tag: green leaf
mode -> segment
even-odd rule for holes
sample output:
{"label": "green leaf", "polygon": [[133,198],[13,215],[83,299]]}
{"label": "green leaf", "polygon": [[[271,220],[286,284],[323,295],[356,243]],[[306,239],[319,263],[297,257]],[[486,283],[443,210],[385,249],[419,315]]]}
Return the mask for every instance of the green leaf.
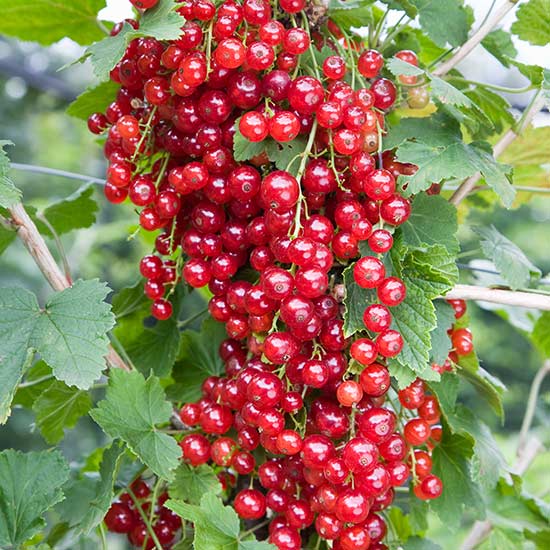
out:
{"label": "green leaf", "polygon": [[400,541],[405,541],[409,539],[413,533],[410,520],[410,516],[404,514],[403,510],[397,506],[393,506],[387,509],[387,520],[391,527],[391,532],[395,534],[396,538]]}
{"label": "green leaf", "polygon": [[539,87],[543,83],[544,77],[544,68],[540,66],[536,65],[528,65],[511,58],[508,58],[508,62],[519,70],[519,72],[523,75],[535,86]]}
{"label": "green leaf", "polygon": [[531,0],[520,5],[516,13],[518,19],[512,24],[511,31],[521,39],[526,41],[533,45],[544,46],[550,42],[550,0]]}
{"label": "green leaf", "polygon": [[41,355],[43,360],[52,367],[55,377],[69,384],[82,389],[89,388],[105,368],[105,356],[107,352],[109,341],[106,333],[114,326],[114,318],[109,304],[104,301],[110,290],[105,283],[96,280],[86,281],[78,280],[69,288],[54,295],[47,303],[44,310],[38,318],[33,332],[31,344]]}
{"label": "green leaf", "polygon": [[200,332],[189,330],[182,333],[178,360],[174,366],[172,375],[176,383],[167,388],[167,392],[172,401],[185,402],[195,401],[200,398],[202,384],[207,376],[213,375],[217,376],[224,372],[224,367],[217,351],[222,340],[226,339],[226,333],[223,325],[209,318],[203,322]]}
{"label": "green leaf", "polygon": [[439,244],[445,246],[450,253],[455,254],[459,249],[459,243],[456,235],[458,227],[456,208],[439,195],[427,195],[423,193],[418,195],[413,199],[411,214],[408,220],[402,226],[403,243],[409,247],[422,248],[426,246]]}
{"label": "green leaf", "polygon": [[[529,126],[509,145],[499,158],[504,162],[512,165],[516,168],[519,166],[530,166],[548,163],[549,157],[548,149],[546,145],[550,139],[550,126],[545,126],[537,127]],[[516,179],[516,170],[514,170],[514,182]]]}
{"label": "green leaf", "polygon": [[297,176],[300,164],[299,159],[305,149],[306,141],[304,137],[300,136],[295,139],[286,143],[279,143],[272,140],[267,140],[267,154],[271,162],[274,162],[276,167],[281,170],[286,170],[295,176]]}
{"label": "green leaf", "polygon": [[60,2],[53,0],[11,0],[0,5],[0,33],[16,37],[25,41],[33,41],[45,45],[50,45],[67,36],[81,45],[86,45],[105,36],[98,24],[97,15],[100,10],[105,7],[105,0],[67,0]]}
{"label": "green leaf", "polygon": [[20,202],[22,196],[21,192],[14,184],[9,176],[10,168],[10,160],[4,148],[7,146],[11,146],[15,145],[11,141],[5,140],[0,140],[0,207],[9,208]]}
{"label": "green leaf", "polygon": [[238,550],[276,550],[276,547],[268,542],[264,541],[261,542],[254,539],[254,540],[239,541]]}
{"label": "green leaf", "polygon": [[401,10],[405,12],[408,16],[412,18],[416,17],[417,13],[418,13],[416,8],[411,0],[382,0],[383,3],[388,5],[389,8],[395,10]]}
{"label": "green leaf", "polygon": [[[113,297],[113,310],[117,318],[117,326],[115,330],[115,335],[129,356],[134,365],[145,375],[152,371],[156,376],[163,377],[169,375],[174,365],[178,352],[180,340],[180,333],[178,327],[178,318],[180,311],[185,311],[188,306],[193,310],[198,307],[196,294],[186,294],[183,286],[173,295],[172,299],[175,315],[167,321],[159,322],[152,318],[150,312],[150,302],[143,293],[143,283],[140,281],[131,287],[123,289]],[[204,302],[199,298],[201,306]]]}
{"label": "green leaf", "polygon": [[4,226],[0,225],[0,255],[13,243],[17,236],[17,234],[15,230],[5,228]]}
{"label": "green leaf", "polygon": [[[488,184],[499,196],[506,207],[510,207],[515,197],[515,191],[510,181],[511,167],[499,163],[495,160],[487,143],[481,142],[464,143],[457,122],[451,122],[447,116],[436,115],[427,119],[421,118],[412,123],[405,119],[394,129],[385,143],[385,148],[398,145],[397,159],[402,162],[412,162],[420,168],[413,176],[401,176],[400,180],[407,183],[407,194],[414,194],[427,189],[434,183],[438,183],[450,179],[465,179],[480,172]],[[414,138],[416,141],[402,141]],[[404,128],[398,128],[405,123]]]}
{"label": "green leaf", "polygon": [[473,102],[462,92],[448,82],[438,77],[431,76],[431,89],[432,95],[444,105],[448,104],[451,105],[461,107],[475,108]]}
{"label": "green leaf", "polygon": [[461,405],[457,407],[456,411],[446,417],[450,427],[453,431],[471,439],[474,444],[474,459],[472,463],[472,479],[478,483],[486,490],[492,489],[496,484],[502,472],[507,469],[507,464],[489,428],[482,422],[468,409]]}
{"label": "green leaf", "polygon": [[402,550],[441,550],[441,546],[423,537],[412,537],[402,546]]}
{"label": "green leaf", "polygon": [[431,345],[430,333],[436,326],[435,310],[432,302],[419,287],[406,280],[407,296],[401,304],[392,309],[393,320],[392,328],[400,332],[403,338],[404,344],[402,351],[395,359],[401,364],[408,367],[417,373],[425,371],[429,363],[429,353]]}
{"label": "green leaf", "polygon": [[546,311],[541,314],[541,315],[536,322],[531,337],[533,342],[545,359],[550,357],[550,312]]}
{"label": "green leaf", "polygon": [[397,57],[393,57],[387,61],[385,66],[391,73],[397,76],[401,75],[408,76],[417,76],[425,74],[424,70],[416,66],[406,62],[401,59]]}
{"label": "green leaf", "polygon": [[127,372],[115,369],[111,371],[106,396],[90,413],[92,417],[109,436],[123,440],[134,453],[158,476],[170,480],[173,476],[173,471],[178,465],[181,451],[173,438],[157,430],[156,425],[169,422],[173,407],[166,400],[158,378],[151,376],[146,380],[138,371]]}
{"label": "green leaf", "polygon": [[502,396],[506,388],[500,380],[489,373],[479,365],[479,361],[474,351],[470,355],[459,357],[459,364],[460,368],[457,372],[470,383],[475,388],[479,395],[485,399],[497,415],[502,419],[504,416],[504,411],[502,401]]}
{"label": "green leaf", "polygon": [[371,289],[366,289],[359,286],[355,281],[353,274],[353,265],[343,270],[343,279],[345,290],[344,304],[345,308],[344,323],[343,328],[345,337],[348,338],[357,332],[366,330],[363,320],[363,313],[368,305],[376,302],[376,292]]}
{"label": "green leaf", "polygon": [[149,306],[150,302],[144,293],[142,280],[138,280],[133,286],[124,288],[114,294],[112,301],[113,312],[118,320],[122,318],[137,312],[143,310],[145,306]]}
{"label": "green leaf", "polygon": [[429,117],[421,118],[412,117],[400,119],[398,124],[391,126],[388,134],[384,139],[383,145],[384,150],[393,149],[400,146],[409,140],[416,140],[435,147],[443,144],[447,145],[463,139],[459,123],[454,119],[442,113],[437,113]]}
{"label": "green leaf", "polygon": [[10,413],[10,405],[17,386],[26,370],[30,367],[34,355],[34,351],[31,340],[40,312],[39,306],[35,296],[26,290],[16,288],[0,289],[0,423],[5,423]]}
{"label": "green leaf", "polygon": [[492,225],[488,227],[476,227],[472,229],[481,237],[481,247],[484,254],[488,259],[492,261],[504,280],[514,289],[527,287],[534,280],[538,280],[542,274],[540,270],[528,259],[520,248],[502,234]]}
{"label": "green leaf", "polygon": [[413,532],[416,533],[422,533],[428,530],[428,522],[429,506],[427,501],[418,500],[412,491],[409,494],[408,506],[409,504],[409,518]]}
{"label": "green leaf", "polygon": [[[498,528],[522,533],[530,539],[536,541],[538,533],[542,540],[548,540],[548,536],[550,515],[547,503],[524,492],[521,487],[521,482],[517,478],[511,486],[506,478],[502,478],[497,487],[488,494],[488,519]],[[543,544],[540,549],[546,548]]]}
{"label": "green leaf", "polygon": [[176,12],[178,4],[175,0],[160,0],[155,7],[146,11],[140,21],[140,28],[135,30],[127,22],[117,36],[111,36],[93,44],[87,48],[84,58],[91,57],[92,66],[95,74],[101,82],[109,80],[109,74],[112,69],[124,55],[127,46],[134,38],[150,36],[162,40],[175,40],[181,36],[181,28],[185,22],[184,18]]}
{"label": "green leaf", "polygon": [[69,477],[69,466],[58,450],[24,453],[10,449],[0,453],[0,547],[17,547],[42,530],[46,524],[41,515],[64,498],[61,487]]}
{"label": "green leaf", "polygon": [[240,532],[240,520],[232,507],[223,505],[222,501],[213,492],[206,492],[200,500],[200,506],[188,504],[180,500],[170,500],[164,505],[186,520],[194,524],[194,548],[208,550],[276,550],[273,545],[263,542],[256,541],[253,537],[241,541]]}
{"label": "green leaf", "polygon": [[[414,5],[418,9],[419,15],[419,19],[421,27],[436,44],[443,47],[448,44],[455,47],[464,43],[468,37],[468,33],[470,26],[469,18],[461,0],[410,0],[410,3]],[[441,24],[444,20],[445,24]]]}
{"label": "green leaf", "polygon": [[104,112],[110,103],[115,100],[117,91],[119,90],[119,85],[111,81],[107,81],[96,86],[87,88],[83,93],[79,95],[77,99],[70,104],[66,111],[69,115],[86,121],[90,115],[97,112]]}
{"label": "green leaf", "polygon": [[431,390],[437,397],[441,411],[447,420],[455,411],[459,388],[459,378],[455,373],[445,372],[441,376],[441,380],[438,382],[430,382],[429,386]]}
{"label": "green leaf", "polygon": [[266,151],[267,139],[259,142],[251,142],[241,134],[238,125],[238,119],[235,124],[236,131],[234,136],[233,149],[233,153],[235,160],[239,162],[249,160],[260,155]]}
{"label": "green leaf", "polygon": [[470,460],[473,454],[473,444],[470,438],[457,434],[450,434],[444,431],[441,443],[435,447],[432,454],[433,466],[433,473],[442,479],[444,489],[442,495],[430,503],[431,508],[439,517],[446,527],[452,530],[458,529],[465,508],[470,509],[475,512],[477,519],[484,519],[484,509],[483,500],[479,491],[477,483],[472,480]]}
{"label": "green leaf", "polygon": [[[87,534],[101,522],[111,505],[113,498],[113,488],[125,451],[125,447],[123,443],[117,441],[104,451],[99,472],[100,478],[96,480],[86,477],[78,481],[67,491],[66,499],[58,508],[62,517],[69,522],[70,527],[80,533]],[[73,509],[79,505],[83,508],[74,514]]]}
{"label": "green leaf", "polygon": [[95,223],[96,219],[95,215],[98,209],[98,205],[92,198],[94,191],[92,186],[77,192],[64,200],[57,202],[47,207],[42,213],[32,216],[40,232],[49,237],[53,237],[52,233],[47,224],[42,221],[44,217],[59,236],[70,232],[76,229],[88,228]]}
{"label": "green leaf", "polygon": [[210,550],[237,550],[240,527],[240,523],[236,514],[232,508],[223,506],[222,501],[215,495],[206,492],[202,498],[199,506],[193,505],[177,500],[169,500],[164,505],[173,511],[184,519],[194,524],[194,548],[204,548]]}
{"label": "green leaf", "polygon": [[111,71],[123,56],[130,41],[140,34],[128,23],[124,21],[122,30],[115,36],[111,36],[93,44],[87,48],[82,60],[90,57],[94,74],[98,78],[100,82],[109,81]]}
{"label": "green leaf", "polygon": [[[33,382],[33,384],[27,387],[19,387],[14,397],[12,405],[20,405],[31,410],[36,399],[51,385],[55,382],[51,369],[44,361],[37,361],[28,371],[25,377],[25,382]],[[36,381],[40,379],[45,379],[41,382]]]}
{"label": "green leaf", "polygon": [[491,124],[485,124],[474,134],[476,139],[487,137],[496,133],[501,134],[505,129],[514,124],[515,120],[510,111],[511,106],[507,100],[499,94],[495,93],[484,87],[479,86],[465,92],[465,94],[483,113]]}
{"label": "green leaf", "polygon": [[445,247],[440,244],[435,244],[423,250],[414,250],[407,257],[405,261],[405,277],[421,289],[429,298],[433,299],[449,291],[458,281],[458,269],[455,262],[455,256],[449,253]]}
{"label": "green leaf", "polygon": [[[390,256],[393,274],[403,278],[407,288],[407,293],[404,301],[392,309],[393,322],[391,326],[402,334],[404,344],[401,353],[390,361],[390,372],[398,378],[399,388],[411,382],[412,373],[428,380],[439,380],[439,375],[431,369],[430,361],[431,339],[430,333],[436,328],[437,322],[433,299],[445,292],[453,286],[459,275],[453,257],[443,245],[439,244],[426,248],[407,251],[399,230],[395,236],[394,245]],[[401,366],[396,368],[396,363]]]}
{"label": "green leaf", "polygon": [[176,359],[180,340],[180,335],[177,325],[177,320],[173,318],[162,322],[151,321],[149,308],[131,316],[120,319],[115,330],[115,335],[130,358],[132,362],[140,372],[147,376],[151,371],[157,376],[162,377],[169,375]]}
{"label": "green leaf", "polygon": [[70,387],[62,382],[57,381],[52,384],[38,397],[33,406],[33,410],[36,414],[36,423],[46,441],[51,444],[57,444],[64,436],[64,428],[73,428],[80,418],[88,413],[92,406],[92,402],[90,396],[87,392]]}
{"label": "green leaf", "polygon": [[180,2],[176,0],[160,0],[155,8],[147,10],[140,21],[140,25],[139,32],[146,36],[154,37],[158,40],[176,40],[182,35],[181,28],[186,20],[177,12]]}
{"label": "green leaf", "polygon": [[219,344],[227,337],[223,324],[217,322],[212,319],[208,319],[203,322],[200,332],[189,330],[182,333],[178,361],[188,368],[191,364],[206,374],[216,376],[224,372],[224,366],[218,352]]}
{"label": "green leaf", "polygon": [[449,351],[452,347],[450,338],[447,332],[453,325],[455,320],[454,311],[450,305],[444,301],[440,300],[436,300],[434,304],[436,311],[436,328],[430,333],[431,341],[431,348],[430,357],[431,361],[441,366],[448,357]]}
{"label": "green leaf", "polygon": [[471,466],[472,479],[488,490],[492,489],[496,484],[503,470],[507,469],[507,464],[494,439],[488,427],[483,423],[470,411],[461,405],[456,406],[459,386],[459,377],[454,373],[443,373],[440,382],[431,382],[429,386],[432,392],[436,395],[444,418],[449,428],[453,433],[462,435],[473,443],[474,457]]}
{"label": "green leaf", "polygon": [[524,548],[525,539],[522,534],[511,530],[505,530],[497,527],[492,529],[488,536],[478,547],[479,550],[514,550]]}
{"label": "green leaf", "polygon": [[502,29],[496,29],[488,34],[481,42],[482,46],[504,66],[509,67],[510,63],[508,58],[514,58],[517,54],[517,50],[514,44],[510,33]]}
{"label": "green leaf", "polygon": [[346,31],[349,31],[351,27],[358,28],[366,26],[373,21],[372,8],[373,0],[354,0],[347,2],[339,0],[331,0],[329,7],[329,18],[336,23]]}
{"label": "green leaf", "polygon": [[175,477],[169,487],[169,493],[171,498],[185,501],[191,504],[199,504],[203,495],[207,493],[211,493],[217,495],[221,493],[221,485],[213,469],[209,465],[203,464],[197,467],[194,467],[182,462],[175,471]]}

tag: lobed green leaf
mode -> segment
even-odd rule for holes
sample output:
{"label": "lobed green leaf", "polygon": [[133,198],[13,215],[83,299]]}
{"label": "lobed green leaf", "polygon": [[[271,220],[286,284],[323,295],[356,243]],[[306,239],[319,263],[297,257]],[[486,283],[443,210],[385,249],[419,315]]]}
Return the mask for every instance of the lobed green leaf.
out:
{"label": "lobed green leaf", "polygon": [[89,87],[72,102],[67,109],[67,114],[86,121],[90,115],[96,112],[104,112],[110,103],[114,101],[119,87],[117,83],[111,81],[107,81],[93,87]]}
{"label": "lobed green leaf", "polygon": [[159,431],[155,425],[169,422],[173,407],[165,399],[165,395],[157,377],[150,376],[147,380],[137,371],[128,372],[117,369],[111,371],[106,396],[90,413],[92,417],[109,436],[124,441],[133,452],[159,477],[169,480],[173,478],[173,471],[178,465],[181,451],[173,438]]}
{"label": "lobed green leaf", "polygon": [[51,444],[56,444],[64,437],[64,428],[73,428],[81,417],[87,414],[93,405],[89,393],[75,388],[70,387],[59,381],[55,381],[37,398],[33,405],[33,410],[36,415],[36,423],[46,441]]}
{"label": "lobed green leaf", "polygon": [[86,45],[105,36],[99,25],[97,14],[106,4],[105,0],[65,0],[61,2],[54,0],[11,0],[0,4],[0,33],[18,38],[25,41],[33,41],[45,45],[50,45],[66,37],[70,38],[81,45]]}
{"label": "lobed green leaf", "polygon": [[538,280],[542,274],[540,270],[528,259],[520,248],[504,236],[492,225],[488,227],[476,227],[472,229],[481,237],[481,247],[484,254],[488,259],[492,261],[502,277],[513,289],[528,287],[533,280]]}
{"label": "lobed green leaf", "polygon": [[514,34],[533,45],[544,46],[550,43],[550,0],[530,0],[520,5],[516,13],[517,19],[512,25],[511,29]]}
{"label": "lobed green leaf", "polygon": [[69,474],[69,467],[59,450],[24,453],[10,449],[0,452],[0,547],[19,547],[46,526],[43,514],[49,509],[64,498],[63,492],[61,488],[68,478]]}

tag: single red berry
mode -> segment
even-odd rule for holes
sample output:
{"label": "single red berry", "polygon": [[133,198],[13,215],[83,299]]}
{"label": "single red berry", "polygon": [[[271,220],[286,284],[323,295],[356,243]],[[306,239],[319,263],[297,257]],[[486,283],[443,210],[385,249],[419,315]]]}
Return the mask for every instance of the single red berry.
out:
{"label": "single red berry", "polygon": [[384,63],[383,57],[378,51],[374,50],[367,50],[361,54],[358,60],[358,69],[361,74],[366,78],[373,78],[378,75]]}
{"label": "single red berry", "polygon": [[266,503],[265,496],[260,491],[253,489],[246,489],[241,491],[235,496],[234,505],[235,510],[241,518],[250,520],[253,519],[260,519],[265,515],[266,509]]}
{"label": "single red berry", "polygon": [[385,269],[383,263],[377,258],[371,256],[367,256],[358,260],[355,264],[353,273],[355,282],[362,288],[375,288],[381,283],[385,275]]}
{"label": "single red berry", "polygon": [[104,519],[107,529],[112,532],[121,533],[129,533],[133,528],[135,524],[135,518],[133,513],[126,504],[115,502],[111,506]]}

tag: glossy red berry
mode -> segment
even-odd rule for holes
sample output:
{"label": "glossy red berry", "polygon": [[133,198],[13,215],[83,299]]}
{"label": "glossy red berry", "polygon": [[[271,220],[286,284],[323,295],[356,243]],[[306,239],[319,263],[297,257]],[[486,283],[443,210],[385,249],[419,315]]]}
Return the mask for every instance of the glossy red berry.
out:
{"label": "glossy red berry", "polygon": [[235,496],[234,505],[235,510],[241,518],[250,520],[262,518],[265,514],[266,510],[266,503],[265,496],[260,491],[253,489],[246,489],[241,491]]}

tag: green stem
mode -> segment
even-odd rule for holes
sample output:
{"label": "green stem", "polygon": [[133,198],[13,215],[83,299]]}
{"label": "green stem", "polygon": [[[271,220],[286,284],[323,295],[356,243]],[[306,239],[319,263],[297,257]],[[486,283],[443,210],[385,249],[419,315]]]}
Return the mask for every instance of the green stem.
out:
{"label": "green stem", "polygon": [[301,207],[304,197],[301,188],[301,180],[305,170],[310,153],[313,147],[317,128],[317,119],[315,119],[312,126],[307,144],[302,154],[302,158],[296,178],[299,188],[299,198],[296,207],[296,211],[294,223],[294,232],[292,238],[293,239],[298,237],[301,227],[300,221]]}
{"label": "green stem", "polygon": [[[321,80],[321,75],[320,71],[316,57],[314,48],[313,41],[310,40],[309,49],[312,59],[315,74],[318,80]],[[304,11],[302,14],[302,21],[303,25],[309,36],[311,36],[308,18]],[[293,21],[295,23],[294,18]]]}
{"label": "green stem", "polygon": [[522,449],[526,442],[528,433],[531,427],[535,412],[536,406],[542,383],[546,376],[550,374],[550,360],[546,360],[533,379],[521,428],[518,441],[518,452]]}
{"label": "green stem", "polygon": [[108,550],[107,542],[106,537],[105,527],[103,523],[100,523],[98,527],[99,535],[100,535],[101,545],[102,550]]}
{"label": "green stem", "polygon": [[48,375],[26,382],[20,383],[17,388],[28,388],[37,385],[41,383],[55,378],[53,375]]}
{"label": "green stem", "polygon": [[162,482],[160,478],[157,478],[157,480],[155,483],[151,499],[151,505],[149,517],[149,521],[152,526],[153,522],[153,521],[155,517],[155,504],[157,501],[158,493],[159,489],[161,486]]}
{"label": "green stem", "polygon": [[82,174],[35,165],[16,163],[10,163],[10,168],[19,171],[28,172],[71,179],[88,183],[93,183],[101,185],[105,185],[105,180]]}
{"label": "green stem", "polygon": [[146,124],[143,130],[142,135],[134,153],[131,158],[131,162],[134,162],[139,155],[141,151],[140,151],[142,146],[144,142],[149,136],[152,125],[153,120],[158,108],[156,104],[152,109]]}
{"label": "green stem", "polygon": [[378,45],[378,41],[380,37],[382,31],[384,27],[385,22],[389,13],[390,9],[388,6],[379,21],[375,29],[374,35],[372,41],[368,46],[376,49]]}
{"label": "green stem", "polygon": [[242,540],[249,535],[254,533],[256,531],[265,526],[269,524],[271,520],[269,519],[268,519],[253,527],[243,532],[239,535],[239,540]]}
{"label": "green stem", "polygon": [[434,67],[440,62],[447,58],[449,55],[453,53],[454,49],[455,48],[450,48],[441,54],[433,61],[428,65],[427,69],[430,70]]}
{"label": "green stem", "polygon": [[177,325],[179,330],[183,329],[184,328],[194,322],[194,321],[209,312],[207,307],[199,312],[184,320],[179,322],[178,323]]}
{"label": "green stem", "polygon": [[[539,90],[539,92],[535,93],[529,103],[525,108],[522,115],[513,127],[513,131],[517,134],[520,134],[521,132],[530,121],[533,116],[533,109],[535,105],[540,103],[541,93],[542,95],[542,90]],[[539,108],[535,109],[537,113],[541,109],[543,105]]]}
{"label": "green stem", "polygon": [[486,13],[485,17],[484,18],[480,24],[479,27],[483,26],[488,20],[496,4],[496,0],[493,0],[489,8]]}
{"label": "green stem", "polygon": [[536,87],[532,85],[526,86],[522,88],[512,88],[481,82],[454,76],[448,80],[452,80],[462,82],[473,85],[481,86],[498,91],[505,93],[518,94],[525,93],[534,89],[536,89]]}
{"label": "green stem", "polygon": [[104,34],[108,36],[110,35],[110,31],[100,19],[96,19],[96,23],[99,28]]}
{"label": "green stem", "polygon": [[[379,50],[383,50],[391,41],[398,34],[405,28],[408,26],[411,20],[406,14],[403,14],[399,20],[395,24],[391,32],[389,32],[380,46]],[[406,19],[403,23],[403,21],[406,17]]]}
{"label": "green stem", "polygon": [[163,550],[162,546],[159,541],[152,527],[151,523],[149,519],[142,508],[141,504],[135,495],[130,487],[128,485],[127,491],[134,503],[136,509],[139,513],[146,527],[148,532],[152,539],[157,549],[158,550]]}
{"label": "green stem", "polygon": [[114,333],[115,332],[110,332],[109,337],[113,346],[117,348],[118,353],[123,357],[125,362],[130,366],[132,370],[137,370],[135,366],[121,343]]}

